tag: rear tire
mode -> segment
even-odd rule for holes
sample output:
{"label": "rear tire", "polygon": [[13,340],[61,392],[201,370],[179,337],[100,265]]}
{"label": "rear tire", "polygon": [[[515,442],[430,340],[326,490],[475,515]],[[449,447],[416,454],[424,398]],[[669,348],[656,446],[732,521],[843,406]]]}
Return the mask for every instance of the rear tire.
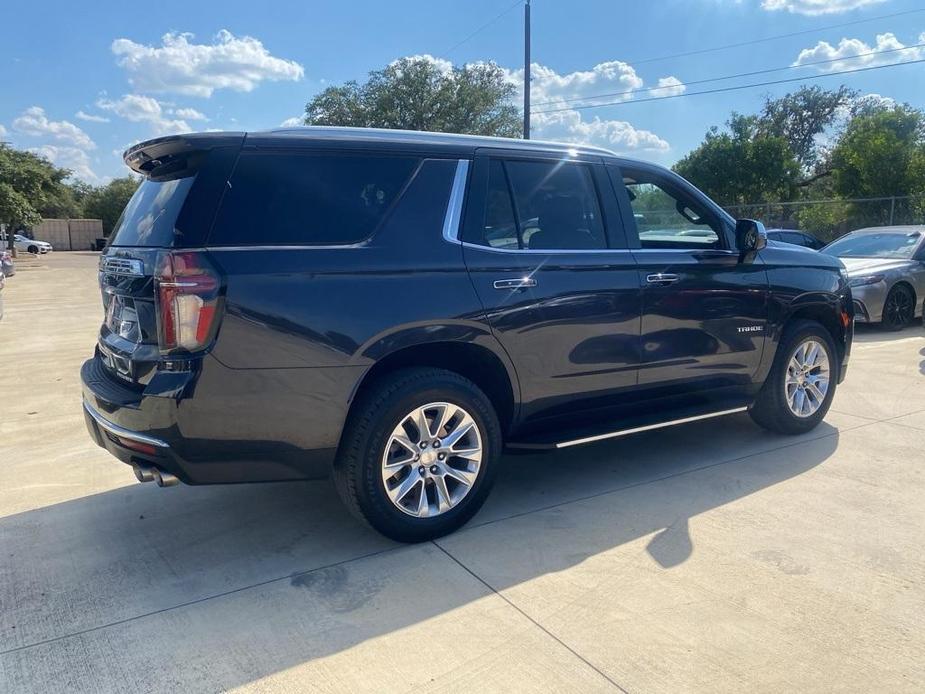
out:
{"label": "rear tire", "polygon": [[915,300],[912,290],[907,285],[899,284],[892,288],[887,295],[884,305],[881,325],[885,330],[897,331],[902,329],[914,320]]}
{"label": "rear tire", "polygon": [[[820,423],[828,411],[835,393],[840,365],[832,336],[825,327],[815,321],[803,320],[786,327],[780,341],[771,371],[749,413],[756,423],[773,432],[791,435],[801,434],[810,431]],[[815,368],[796,368],[801,362],[813,362],[812,349],[818,348]],[[800,352],[804,346],[812,348]],[[825,381],[823,392],[822,377]]]}
{"label": "rear tire", "polygon": [[[421,542],[450,533],[465,524],[481,507],[495,479],[502,442],[500,424],[490,400],[474,383],[454,372],[433,368],[410,368],[397,371],[375,382],[357,403],[345,429],[333,471],[334,481],[339,494],[351,512],[383,535],[400,542]],[[417,424],[422,416],[426,434]]]}

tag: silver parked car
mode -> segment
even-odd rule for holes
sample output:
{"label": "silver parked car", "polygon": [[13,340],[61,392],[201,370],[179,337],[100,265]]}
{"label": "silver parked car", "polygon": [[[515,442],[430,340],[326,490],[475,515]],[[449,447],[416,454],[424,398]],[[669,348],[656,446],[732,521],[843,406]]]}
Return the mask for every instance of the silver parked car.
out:
{"label": "silver parked car", "polygon": [[849,233],[823,248],[821,252],[839,257],[847,269],[853,294],[857,322],[880,323],[886,329],[897,330],[908,324],[917,316],[921,316],[925,294],[925,226],[868,227]]}

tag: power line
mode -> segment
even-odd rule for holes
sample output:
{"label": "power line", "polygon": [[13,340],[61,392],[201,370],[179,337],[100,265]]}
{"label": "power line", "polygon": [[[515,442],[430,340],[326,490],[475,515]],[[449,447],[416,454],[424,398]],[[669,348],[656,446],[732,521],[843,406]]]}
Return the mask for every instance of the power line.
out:
{"label": "power line", "polygon": [[758,87],[783,84],[842,75],[851,74],[896,67],[925,63],[925,59],[916,60],[877,66],[871,66],[821,74],[755,83],[679,94],[622,101],[610,102],[599,104],[581,105],[556,109],[533,111],[533,115],[578,110],[584,110],[609,106],[615,106],[655,101],[700,95],[728,92]]}
{"label": "power line", "polygon": [[866,57],[875,56],[911,50],[925,47],[925,43],[921,43],[904,47],[864,53],[848,56],[782,67],[765,69],[718,77],[690,81],[668,85],[650,87],[586,96],[550,100],[533,104],[537,106],[541,106],[564,103],[568,103],[620,96],[643,92],[649,92],[675,88],[682,86],[686,87],[694,85],[772,73],[846,61]]}
{"label": "power line", "polygon": [[492,19],[480,26],[445,52],[444,55],[452,54],[455,50],[470,40],[509,13],[514,9],[522,4],[522,0],[516,0],[516,1],[499,14]]}
{"label": "power line", "polygon": [[643,64],[676,58],[696,55],[725,50],[799,36],[840,28],[918,13],[925,12],[925,8],[921,8],[862,19],[795,32],[771,36],[758,39],[719,46],[637,60],[626,60],[625,62],[636,65]]}

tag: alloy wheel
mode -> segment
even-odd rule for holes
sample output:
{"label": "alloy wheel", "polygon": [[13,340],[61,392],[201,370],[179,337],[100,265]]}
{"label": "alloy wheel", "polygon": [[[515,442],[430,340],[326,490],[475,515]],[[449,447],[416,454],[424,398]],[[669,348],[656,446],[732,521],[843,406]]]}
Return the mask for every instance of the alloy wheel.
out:
{"label": "alloy wheel", "polygon": [[891,327],[901,327],[907,325],[913,319],[914,306],[913,299],[909,292],[900,286],[890,291],[887,297],[884,307],[884,319]]}
{"label": "alloy wheel", "polygon": [[388,497],[394,506],[406,514],[420,518],[439,516],[457,506],[471,491],[478,477],[483,453],[482,435],[476,422],[470,414],[460,406],[446,402],[434,402],[417,408],[403,417],[390,435],[381,459],[381,476]]}
{"label": "alloy wheel", "polygon": [[822,405],[828,392],[830,375],[830,358],[825,344],[810,337],[799,344],[790,357],[785,378],[785,386],[787,402],[792,413],[801,418],[809,417],[816,413]]}

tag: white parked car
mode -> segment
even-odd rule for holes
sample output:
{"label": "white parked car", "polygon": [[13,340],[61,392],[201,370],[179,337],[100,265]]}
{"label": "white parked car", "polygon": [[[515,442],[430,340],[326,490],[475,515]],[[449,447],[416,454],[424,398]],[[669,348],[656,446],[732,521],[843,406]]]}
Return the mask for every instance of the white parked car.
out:
{"label": "white parked car", "polygon": [[[14,236],[14,246],[17,251],[23,252],[27,252],[35,254],[43,254],[53,251],[53,246],[49,243],[42,241],[31,239],[21,234],[16,233]],[[6,234],[4,233],[0,239],[2,247],[6,248]]]}

